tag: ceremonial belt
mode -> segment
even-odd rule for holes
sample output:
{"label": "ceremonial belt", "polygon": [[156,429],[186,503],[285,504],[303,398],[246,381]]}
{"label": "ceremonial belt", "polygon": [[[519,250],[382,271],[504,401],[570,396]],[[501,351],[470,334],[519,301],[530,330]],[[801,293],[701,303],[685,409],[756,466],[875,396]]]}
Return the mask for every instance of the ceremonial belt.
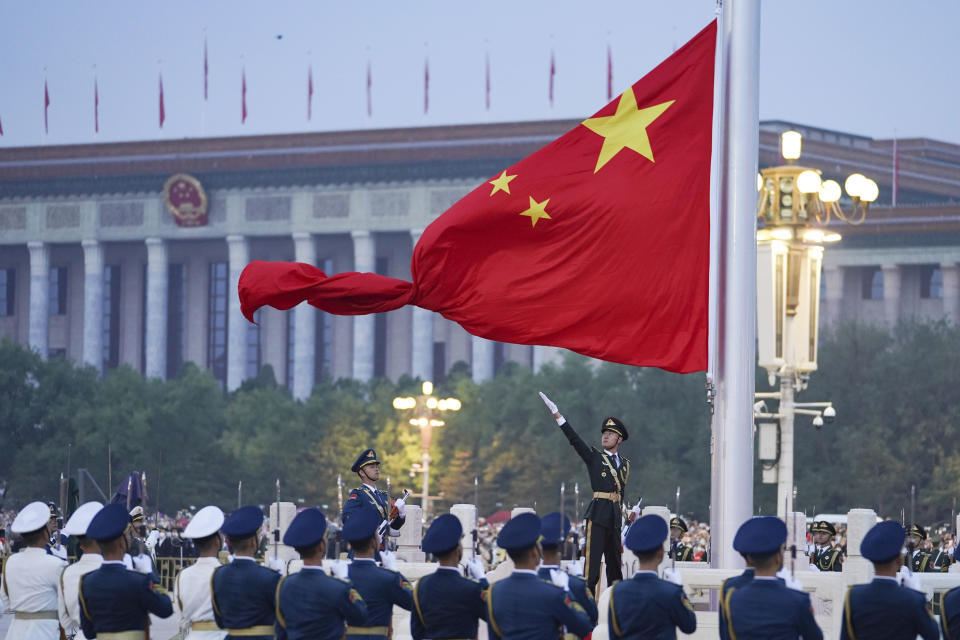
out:
{"label": "ceremonial belt", "polygon": [[221,629],[215,621],[205,621],[195,621],[191,623],[191,629],[197,631],[220,631]]}
{"label": "ceremonial belt", "polygon": [[102,631],[98,632],[96,636],[97,640],[146,640],[146,631],[142,630],[131,630],[129,631],[124,631],[108,632]]}
{"label": "ceremonial belt", "polygon": [[605,499],[610,500],[617,503],[621,503],[621,498],[619,493],[615,492],[594,492],[592,496],[596,499]]}
{"label": "ceremonial belt", "polygon": [[252,627],[239,629],[227,629],[227,634],[230,636],[238,636],[242,637],[267,635],[272,636],[276,633],[273,625],[257,625]]}
{"label": "ceremonial belt", "polygon": [[347,636],[354,635],[368,635],[387,636],[389,632],[388,626],[363,627],[347,626],[346,633]]}
{"label": "ceremonial belt", "polygon": [[17,611],[14,612],[15,619],[20,620],[58,620],[58,611],[46,610],[48,611],[25,612]]}

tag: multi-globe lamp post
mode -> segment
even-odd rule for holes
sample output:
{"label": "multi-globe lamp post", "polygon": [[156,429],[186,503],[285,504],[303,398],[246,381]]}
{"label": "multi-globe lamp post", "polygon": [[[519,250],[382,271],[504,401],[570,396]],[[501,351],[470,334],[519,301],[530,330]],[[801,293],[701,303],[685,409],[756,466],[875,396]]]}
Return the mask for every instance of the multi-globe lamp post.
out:
{"label": "multi-globe lamp post", "polygon": [[[797,131],[786,131],[781,136],[781,152],[786,164],[763,169],[757,176],[759,229],[757,233],[757,288],[758,363],[767,371],[771,386],[775,386],[779,377],[779,392],[756,392],[757,449],[764,483],[777,483],[777,513],[782,517],[795,510],[793,471],[795,414],[813,415],[813,424],[817,429],[837,416],[831,402],[794,402],[794,394],[806,388],[810,374],[817,369],[817,359],[821,270],[825,245],[841,240],[841,235],[826,228],[832,218],[854,225],[862,223],[870,203],[877,199],[878,188],[875,182],[856,172],[845,180],[844,189],[851,203],[841,205],[842,190],[835,180],[822,180],[820,170],[795,164],[801,155],[802,137]],[[768,412],[764,400],[779,400],[778,412]]]}
{"label": "multi-globe lamp post", "polygon": [[421,448],[421,460],[419,468],[414,469],[422,474],[422,501],[423,517],[425,518],[430,510],[429,481],[430,448],[433,429],[445,425],[445,421],[437,417],[449,411],[457,411],[462,407],[459,399],[452,397],[440,399],[433,395],[433,382],[426,381],[421,384],[421,394],[415,397],[394,397],[392,406],[399,411],[412,411],[414,416],[409,419],[409,424],[419,428]]}

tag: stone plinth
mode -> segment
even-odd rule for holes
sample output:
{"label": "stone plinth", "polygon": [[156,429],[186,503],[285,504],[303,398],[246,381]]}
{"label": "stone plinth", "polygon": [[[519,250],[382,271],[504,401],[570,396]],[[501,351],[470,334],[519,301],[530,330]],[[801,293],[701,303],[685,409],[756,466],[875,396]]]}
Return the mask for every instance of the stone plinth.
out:
{"label": "stone plinth", "polygon": [[873,566],[869,561],[862,557],[860,547],[865,534],[876,524],[876,513],[871,509],[853,509],[848,512],[847,525],[847,557],[843,564],[844,580],[846,584],[857,584],[869,582],[873,577]]}
{"label": "stone plinth", "polygon": [[[793,512],[787,516],[785,522],[787,527],[788,539],[787,537],[784,559],[784,566],[789,569],[791,566],[797,571],[805,571],[810,570],[810,564],[809,557],[805,556],[806,542],[806,516],[801,512]],[[795,563],[792,563],[791,553],[790,549],[791,545],[795,545],[797,554]]]}
{"label": "stone plinth", "polygon": [[417,505],[407,505],[405,509],[406,516],[405,523],[399,531],[401,535],[397,539],[397,557],[407,562],[424,562],[426,556],[420,549],[423,528],[421,507]]}
{"label": "stone plinth", "polygon": [[[273,502],[269,508],[269,525],[270,537],[267,558],[271,559],[275,556],[285,563],[300,558],[295,549],[282,543],[282,537],[296,514],[296,505],[291,502]],[[279,545],[275,540],[274,533],[278,529],[281,541]]]}
{"label": "stone plinth", "polygon": [[468,504],[456,504],[451,508],[450,513],[458,518],[463,528],[463,535],[461,539],[461,543],[463,548],[463,561],[470,560],[474,557],[475,534],[477,527],[478,511],[476,505]]}

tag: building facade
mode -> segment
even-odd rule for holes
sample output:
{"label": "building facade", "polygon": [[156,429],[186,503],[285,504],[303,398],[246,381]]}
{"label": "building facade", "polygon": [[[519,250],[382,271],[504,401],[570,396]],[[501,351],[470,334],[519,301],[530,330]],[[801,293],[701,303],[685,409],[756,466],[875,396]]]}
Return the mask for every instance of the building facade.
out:
{"label": "building facade", "polygon": [[[367,271],[409,280],[411,253],[424,227],[470,190],[576,125],[572,120],[316,134],[7,149],[0,154],[0,333],[47,356],[61,355],[104,371],[125,364],[151,377],[172,378],[187,360],[209,369],[227,390],[233,390],[267,364],[298,399],[307,397],[316,382],[327,379],[413,376],[440,381],[455,362],[467,362],[476,380],[489,379],[506,360],[537,368],[559,356],[557,349],[497,343],[474,337],[436,313],[413,307],[367,316],[332,316],[303,304],[288,312],[262,308],[253,326],[240,313],[236,282],[249,260],[291,260],[315,264],[327,272]],[[893,166],[892,143],[773,121],[761,125],[761,166],[777,163],[779,131],[796,127],[805,135],[803,161],[836,178],[857,170],[877,180],[882,194],[862,226],[837,228],[845,240],[827,249],[821,295],[824,324],[847,318],[889,325],[906,316],[945,317],[956,323],[960,309],[960,147],[930,140],[898,141],[898,206],[892,206]],[[163,187],[170,177],[182,173],[197,179],[207,195],[206,225],[180,226]]]}

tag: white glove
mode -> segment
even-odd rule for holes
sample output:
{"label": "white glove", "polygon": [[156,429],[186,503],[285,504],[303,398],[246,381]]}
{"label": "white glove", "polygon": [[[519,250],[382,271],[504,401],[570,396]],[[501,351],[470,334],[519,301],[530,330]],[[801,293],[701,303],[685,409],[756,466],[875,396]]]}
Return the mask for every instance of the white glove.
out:
{"label": "white glove", "polygon": [[479,581],[485,577],[485,570],[482,562],[479,558],[475,557],[465,562],[465,566],[468,576]]}
{"label": "white glove", "polygon": [[680,572],[674,569],[666,568],[663,571],[663,579],[676,585],[682,586],[683,582]]}
{"label": "white glove", "polygon": [[153,551],[156,546],[160,540],[161,536],[160,532],[154,529],[149,535],[145,543],[148,550]]}
{"label": "white glove", "polygon": [[381,551],[380,553],[381,563],[382,567],[389,570],[396,571],[397,569],[397,561],[396,557],[393,552],[387,551]]}
{"label": "white glove", "polygon": [[269,567],[275,571],[283,573],[285,568],[285,562],[277,557],[268,557],[268,563]]}
{"label": "white glove", "polygon": [[550,411],[556,418],[558,424],[563,424],[565,420],[562,415],[559,414],[557,405],[550,400],[543,392],[537,392],[547,407]]}
{"label": "white glove", "polygon": [[906,567],[902,567],[897,575],[898,579],[903,586],[918,591],[922,591],[923,589],[918,576]]}
{"label": "white glove", "polygon": [[811,563],[810,565],[809,563],[810,570],[816,572],[821,572],[819,568],[815,563]]}
{"label": "white glove", "polygon": [[332,575],[343,580],[349,580],[348,564],[344,561],[339,559],[332,562],[330,567]]}
{"label": "white glove", "polygon": [[405,518],[405,501],[402,497],[395,500],[394,504],[398,510],[399,517]]}
{"label": "white glove", "polygon": [[152,570],[152,564],[149,557],[144,555],[139,555],[132,558],[134,569],[136,571],[143,574],[149,574]]}
{"label": "white glove", "polygon": [[575,576],[582,577],[584,574],[584,567],[585,559],[586,558],[582,557],[577,560],[569,564],[567,568],[568,573]]}
{"label": "white glove", "polygon": [[555,585],[569,592],[569,576],[565,571],[554,569],[550,569],[551,582]]}
{"label": "white glove", "polygon": [[781,568],[777,573],[777,576],[785,581],[785,585],[792,590],[803,591],[803,585],[792,575],[790,571],[785,568]]}

